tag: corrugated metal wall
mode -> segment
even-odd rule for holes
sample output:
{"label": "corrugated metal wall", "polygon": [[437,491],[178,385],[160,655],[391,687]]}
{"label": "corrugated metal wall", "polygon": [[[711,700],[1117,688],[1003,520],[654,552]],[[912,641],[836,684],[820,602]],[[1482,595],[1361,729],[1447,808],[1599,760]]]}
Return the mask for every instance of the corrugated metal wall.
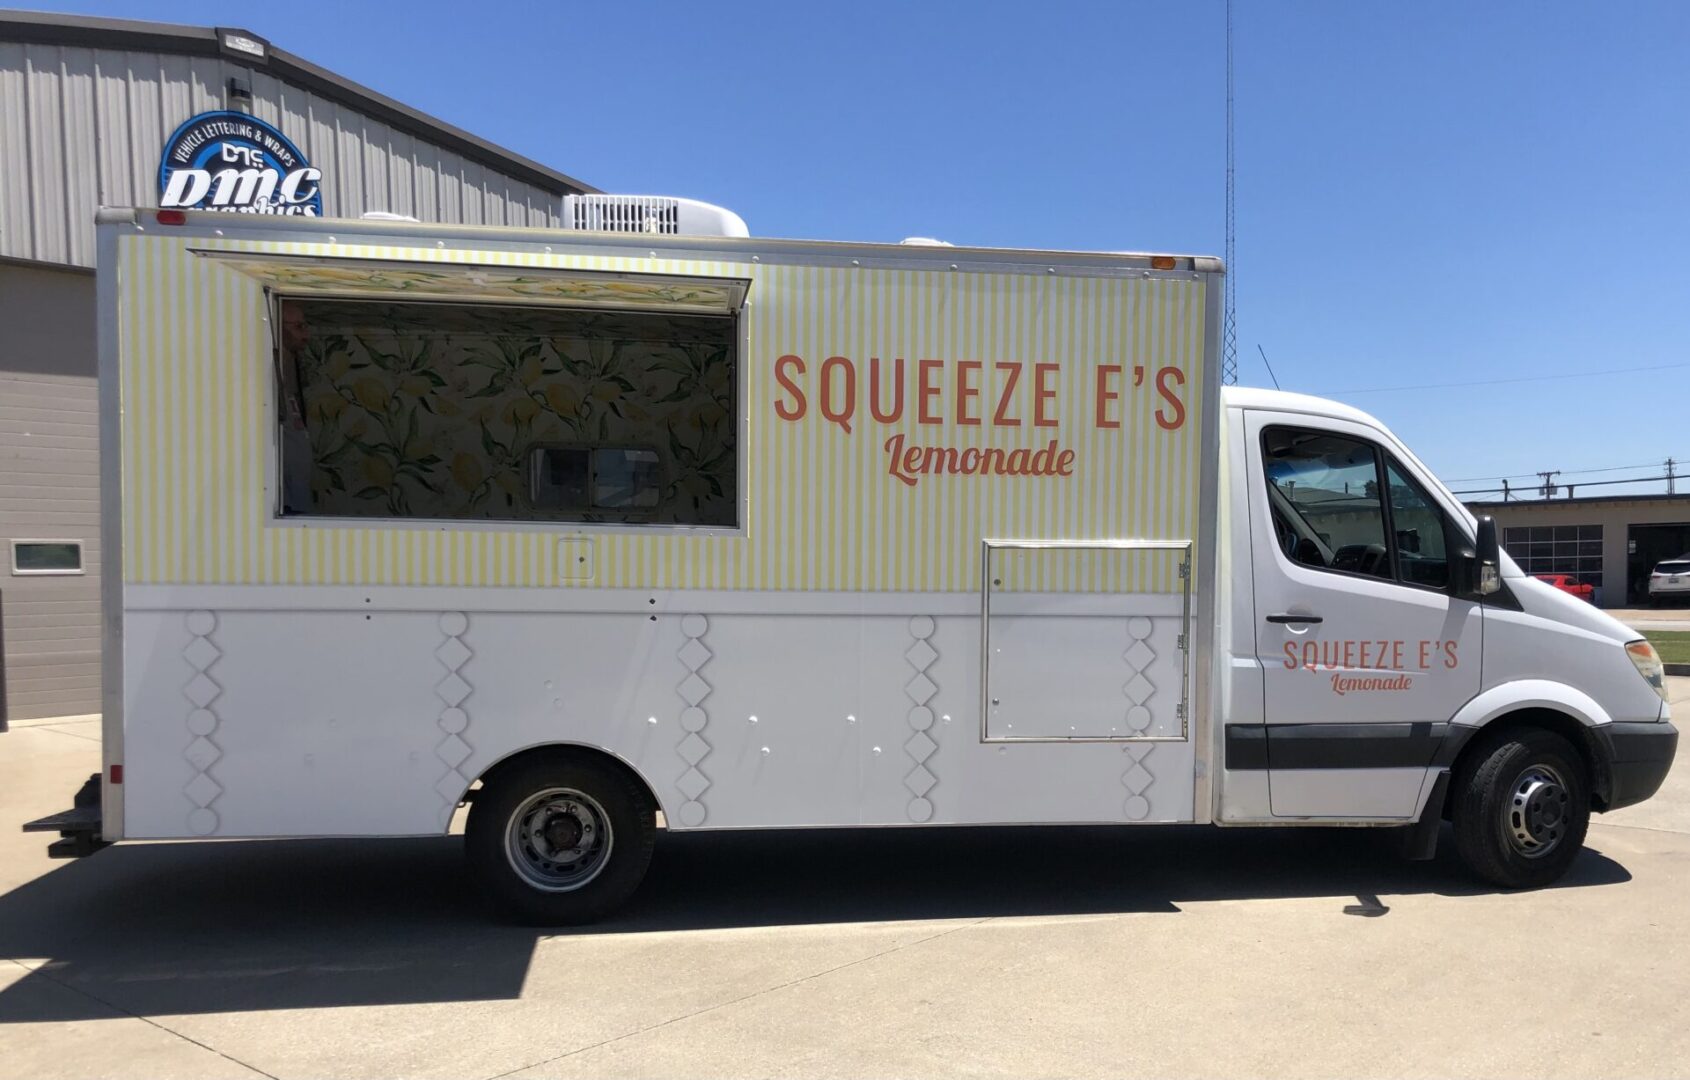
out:
{"label": "corrugated metal wall", "polygon": [[560,223],[561,196],[527,184],[267,74],[224,59],[0,41],[0,256],[86,266],[94,264],[93,216],[98,206],[152,206],[158,200],[157,171],[165,140],[179,124],[197,113],[225,107],[228,79],[240,77],[252,90],[254,115],[277,126],[323,174],[324,207],[328,216],[353,217],[374,210],[408,214],[430,222],[551,226]]}

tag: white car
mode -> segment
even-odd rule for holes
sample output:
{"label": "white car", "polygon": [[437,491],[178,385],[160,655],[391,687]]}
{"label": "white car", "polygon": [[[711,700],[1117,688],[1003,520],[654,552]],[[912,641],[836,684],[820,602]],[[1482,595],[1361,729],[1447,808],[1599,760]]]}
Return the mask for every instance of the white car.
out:
{"label": "white car", "polygon": [[1690,598],[1690,553],[1673,559],[1660,562],[1654,568],[1649,581],[1648,593],[1651,604],[1664,601]]}

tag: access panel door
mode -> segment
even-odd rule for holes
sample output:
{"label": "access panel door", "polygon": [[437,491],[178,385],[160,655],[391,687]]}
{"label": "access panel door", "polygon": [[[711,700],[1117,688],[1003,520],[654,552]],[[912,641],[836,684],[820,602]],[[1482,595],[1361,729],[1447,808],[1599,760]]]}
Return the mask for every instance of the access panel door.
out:
{"label": "access panel door", "polygon": [[1449,719],[1480,688],[1481,608],[1474,600],[1455,595],[1454,553],[1468,544],[1450,508],[1443,505],[1380,434],[1359,424],[1302,415],[1252,411],[1248,416],[1251,539],[1255,587],[1256,647],[1264,678],[1266,732],[1229,732],[1229,763],[1234,735],[1264,736],[1272,814],[1289,817],[1384,818],[1411,816]]}
{"label": "access panel door", "polygon": [[1188,701],[1192,547],[1186,541],[1004,541],[984,543],[983,626],[984,737],[989,740],[1185,740],[1188,735]]}

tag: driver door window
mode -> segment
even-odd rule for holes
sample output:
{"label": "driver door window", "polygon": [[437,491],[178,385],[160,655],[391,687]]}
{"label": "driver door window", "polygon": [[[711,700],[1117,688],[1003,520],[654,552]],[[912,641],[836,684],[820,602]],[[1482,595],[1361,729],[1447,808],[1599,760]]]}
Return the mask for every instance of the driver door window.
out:
{"label": "driver door window", "polygon": [[1342,435],[1276,426],[1263,431],[1264,462],[1277,541],[1289,560],[1316,569],[1388,579],[1393,577],[1386,527],[1386,513],[1380,490],[1378,453],[1371,444]]}
{"label": "driver door window", "polygon": [[1450,575],[1444,514],[1416,483],[1407,477],[1393,458],[1387,465],[1391,517],[1396,544],[1399,579],[1405,583],[1440,590],[1448,588]]}

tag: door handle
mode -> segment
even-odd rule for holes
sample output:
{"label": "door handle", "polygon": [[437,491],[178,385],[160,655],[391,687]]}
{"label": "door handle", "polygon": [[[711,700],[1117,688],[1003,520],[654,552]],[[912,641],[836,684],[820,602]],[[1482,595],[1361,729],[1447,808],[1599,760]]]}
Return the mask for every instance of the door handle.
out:
{"label": "door handle", "polygon": [[1279,624],[1318,624],[1323,622],[1323,617],[1316,615],[1290,614],[1274,614],[1266,617],[1267,622]]}

